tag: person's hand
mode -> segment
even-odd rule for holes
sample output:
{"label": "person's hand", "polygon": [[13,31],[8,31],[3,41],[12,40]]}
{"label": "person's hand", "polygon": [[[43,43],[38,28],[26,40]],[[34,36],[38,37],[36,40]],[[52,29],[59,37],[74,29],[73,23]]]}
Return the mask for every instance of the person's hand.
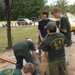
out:
{"label": "person's hand", "polygon": [[65,47],[67,47],[67,44],[64,44]]}
{"label": "person's hand", "polygon": [[39,65],[37,61],[36,62],[36,66],[38,66]]}
{"label": "person's hand", "polygon": [[43,43],[44,40],[41,36],[41,40]]}

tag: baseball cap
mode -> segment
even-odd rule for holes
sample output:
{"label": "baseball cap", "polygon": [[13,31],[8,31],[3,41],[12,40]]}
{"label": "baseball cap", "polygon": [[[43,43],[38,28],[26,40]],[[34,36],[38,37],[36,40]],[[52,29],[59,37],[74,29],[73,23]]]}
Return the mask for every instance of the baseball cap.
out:
{"label": "baseball cap", "polygon": [[52,21],[50,22],[48,22],[44,28],[46,28],[52,30],[55,28],[56,28],[56,22]]}

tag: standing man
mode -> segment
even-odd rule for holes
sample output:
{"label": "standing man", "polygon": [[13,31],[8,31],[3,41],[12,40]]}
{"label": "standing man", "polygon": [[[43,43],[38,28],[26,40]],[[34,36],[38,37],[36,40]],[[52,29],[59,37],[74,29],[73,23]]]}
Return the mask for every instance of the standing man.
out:
{"label": "standing man", "polygon": [[[34,75],[39,75],[39,74],[36,67],[36,59],[35,48],[34,43],[29,39],[25,39],[27,40],[23,40],[16,43],[13,47],[14,54],[16,58],[17,63],[16,64],[16,68],[18,69],[22,69],[23,65],[23,59],[27,62],[31,62],[34,66],[35,68]],[[32,51],[32,55],[31,53]]]}
{"label": "standing man", "polygon": [[65,63],[66,65],[65,60],[65,53],[64,44],[67,43],[68,45],[67,41],[68,42],[66,37],[64,37],[66,36],[61,33],[56,33],[56,23],[54,22],[48,22],[46,26],[44,27],[47,29],[47,33],[49,34],[47,38],[46,38],[44,42],[43,51],[45,52],[45,56],[49,64],[49,70],[50,74],[48,75],[68,75],[66,70],[66,66]]}
{"label": "standing man", "polygon": [[[45,36],[47,35],[47,32],[45,28],[44,28],[46,24],[50,21],[48,18],[49,14],[48,11],[46,11],[46,10],[42,12],[42,19],[43,20],[39,21],[38,30],[39,37],[38,40],[38,44],[41,44],[39,43],[43,42]],[[38,49],[39,49],[39,57],[40,63],[42,61],[41,58],[41,52],[43,45],[43,43],[42,43]]]}
{"label": "standing man", "polygon": [[24,67],[23,65],[23,67],[20,71],[20,69],[11,69],[13,68],[9,69],[6,69],[2,71],[0,71],[0,75],[33,75],[35,68],[34,70],[34,65],[31,63],[26,63]]}
{"label": "standing man", "polygon": [[[71,35],[71,29],[70,24],[68,18],[68,17],[63,15],[58,7],[57,7],[53,8],[53,10],[51,12],[51,13],[55,18],[59,18],[60,20],[60,26],[59,27],[60,33],[62,33],[67,37],[68,41],[68,46],[70,46],[72,44]],[[69,64],[69,57],[70,59],[69,54],[70,49],[69,51],[70,47],[67,47],[66,48],[65,52],[66,56],[66,62],[68,66]]]}

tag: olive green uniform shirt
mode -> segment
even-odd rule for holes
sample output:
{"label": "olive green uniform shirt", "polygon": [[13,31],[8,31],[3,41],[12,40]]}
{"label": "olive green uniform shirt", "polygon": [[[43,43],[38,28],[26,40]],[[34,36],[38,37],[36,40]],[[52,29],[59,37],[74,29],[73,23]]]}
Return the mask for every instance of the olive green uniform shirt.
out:
{"label": "olive green uniform shirt", "polygon": [[50,35],[45,39],[43,49],[44,52],[48,52],[49,57],[48,55],[49,58],[48,58],[50,62],[53,61],[51,62],[55,61],[65,59],[65,53],[64,44],[67,43],[68,43],[67,40],[67,38],[65,37],[66,36],[61,33],[56,33],[51,35]]}
{"label": "olive green uniform shirt", "polygon": [[0,71],[0,75],[22,75],[21,70],[17,69],[6,69],[2,71]]}
{"label": "olive green uniform shirt", "polygon": [[24,40],[17,42],[13,47],[13,48],[15,56],[21,56],[19,55],[29,57],[31,54],[30,50],[33,51],[35,51],[35,47],[33,42],[31,41],[25,40]]}
{"label": "olive green uniform shirt", "polygon": [[68,41],[68,45],[69,47],[72,43],[71,36],[71,30],[70,23],[67,16],[63,16],[61,19],[60,24],[60,29],[64,29],[68,31],[65,33],[60,30],[60,33],[62,33],[67,37]]}

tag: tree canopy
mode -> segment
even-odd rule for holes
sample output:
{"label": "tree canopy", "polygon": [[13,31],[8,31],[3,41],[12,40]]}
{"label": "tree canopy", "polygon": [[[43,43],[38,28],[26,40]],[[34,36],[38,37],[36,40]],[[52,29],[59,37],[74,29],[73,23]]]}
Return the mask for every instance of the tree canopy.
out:
{"label": "tree canopy", "polygon": [[29,18],[34,17],[38,17],[42,9],[43,10],[45,7],[45,3],[46,5],[47,0],[14,0],[12,10],[12,19],[23,18],[21,17]]}
{"label": "tree canopy", "polygon": [[[38,18],[42,10],[48,10],[50,12],[53,7],[55,6],[56,8],[56,6],[60,8],[62,12],[63,13],[64,13],[68,10],[70,10],[70,12],[75,13],[75,4],[73,5],[68,5],[68,1],[66,0],[58,0],[54,3],[49,6],[50,5],[46,5],[47,1],[48,0],[9,0],[10,4],[11,6],[12,4],[11,10],[12,8],[11,13],[11,20],[17,20],[19,18],[27,18],[31,19],[33,17],[37,17]],[[4,0],[0,0],[0,20],[5,20],[6,12],[5,11]]]}

